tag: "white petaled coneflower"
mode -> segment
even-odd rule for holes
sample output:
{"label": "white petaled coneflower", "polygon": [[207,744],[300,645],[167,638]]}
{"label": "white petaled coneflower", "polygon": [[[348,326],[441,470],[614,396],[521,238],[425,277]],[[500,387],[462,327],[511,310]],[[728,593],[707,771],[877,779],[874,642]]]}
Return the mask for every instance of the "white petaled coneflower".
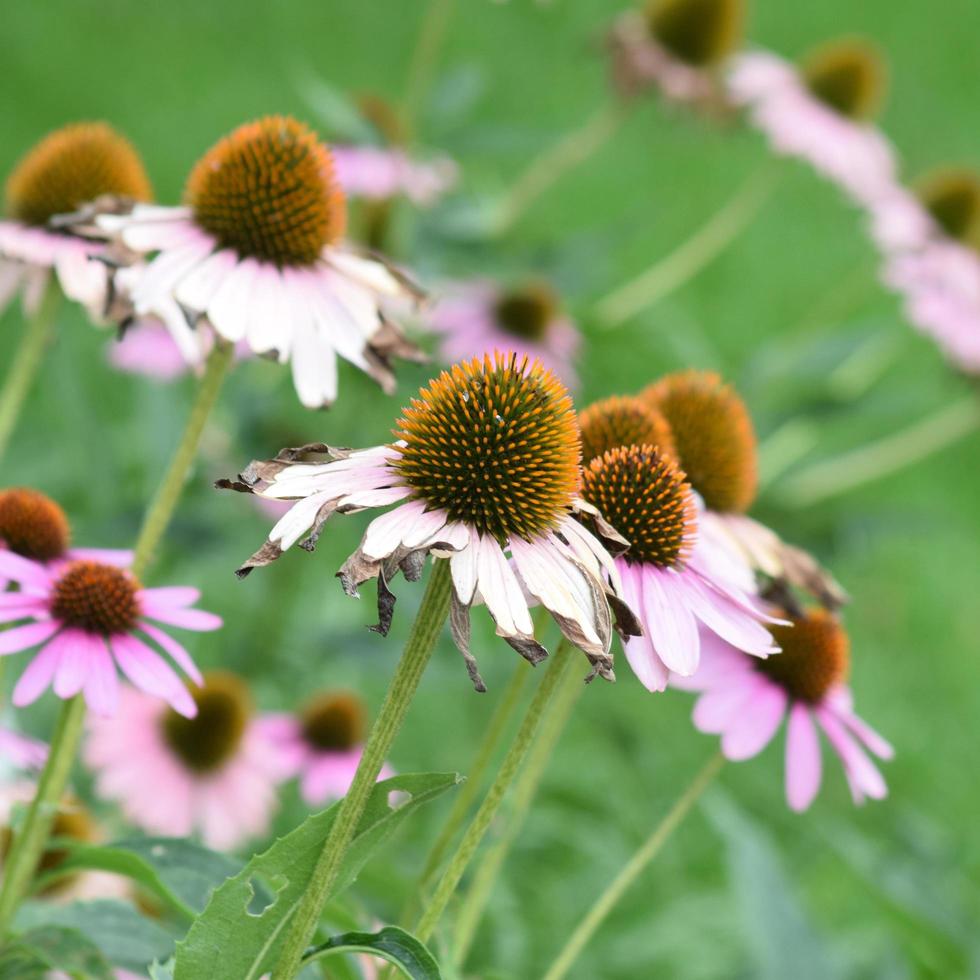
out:
{"label": "white petaled coneflower", "polygon": [[640,681],[652,692],[665,689],[670,671],[689,676],[698,666],[702,628],[728,639],[740,649],[757,656],[766,656],[778,650],[763,623],[769,620],[746,585],[743,565],[730,555],[714,547],[699,535],[697,505],[691,488],[676,463],[649,444],[611,449],[589,463],[583,471],[583,496],[631,543],[628,552],[616,558],[627,604],[638,613],[644,634],[625,641],[626,656]]}
{"label": "white petaled coneflower", "polygon": [[886,74],[881,56],[870,44],[857,39],[846,39],[820,47],[798,67],[770,52],[754,51],[736,57],[727,81],[732,102],[745,108],[751,123],[765,135],[775,153],[804,160],[861,206],[870,206],[876,199],[889,193],[897,181],[895,155],[890,143],[872,122],[883,100]]}
{"label": "white petaled coneflower", "polygon": [[[665,376],[642,391],[640,399],[663,414],[671,429],[674,456],[703,504],[698,520],[701,533],[714,549],[737,553],[745,569],[757,571],[781,585],[788,584],[808,592],[825,605],[833,609],[846,602],[846,595],[834,578],[806,552],[782,541],[776,533],[746,514],[755,499],[758,485],[757,439],[748,409],[734,389],[713,372],[683,371]],[[757,591],[751,575],[744,576],[742,586],[749,591]]]}
{"label": "white petaled coneflower", "polygon": [[145,201],[151,197],[151,188],[141,161],[131,143],[104,122],[73,123],[48,135],[22,158],[7,180],[5,191],[5,217],[0,222],[0,313],[18,291],[23,290],[25,308],[31,313],[36,309],[49,274],[53,269],[66,296],[85,305],[92,315],[100,318],[107,301],[108,276],[105,264],[88,258],[101,254],[106,246],[71,236],[48,224],[53,218],[78,211],[83,206],[99,199],[103,207],[122,207],[133,201]]}
{"label": "white petaled coneflower", "polygon": [[692,678],[671,677],[671,685],[701,692],[694,710],[694,723],[699,730],[721,736],[721,749],[727,758],[738,761],[757,755],[774,737],[786,717],[785,784],[788,803],[796,811],[807,809],[821,785],[821,754],[817,731],[821,729],[841,761],[856,804],[868,797],[878,800],[887,794],[884,780],[867,753],[889,760],[894,753],[890,745],[854,713],[851,693],[846,684],[850,659],[849,638],[837,618],[823,609],[786,615],[789,621],[771,630],[782,652],[765,660],[751,658],[719,639],[705,643],[702,665]]}
{"label": "white petaled coneflower", "polygon": [[968,374],[980,374],[980,176],[967,168],[947,168],[925,177],[911,190],[896,187],[893,193],[876,201],[871,212],[872,235],[883,256],[883,280],[903,298],[905,314],[914,326],[937,343],[953,365]]}
{"label": "white petaled coneflower", "polygon": [[211,329],[225,341],[244,344],[252,352],[290,362],[297,394],[306,407],[328,406],[337,394],[337,356],[361,368],[390,392],[395,382],[388,362],[393,356],[417,357],[417,351],[385,314],[385,305],[420,297],[418,289],[384,260],[344,244],[346,201],[335,174],[331,152],[310,129],[289,117],[272,116],[241,126],[210,149],[189,174],[184,207],[136,206],[126,215],[100,215],[96,220],[103,231],[150,260],[118,271],[115,282],[138,316],[160,316],[188,361],[198,363],[206,353]]}
{"label": "white petaled coneflower", "polygon": [[[497,354],[456,365],[431,382],[407,408],[395,428],[396,443],[360,451],[338,450],[319,443],[281,452],[275,460],[254,463],[235,481],[219,481],[221,486],[297,503],[273,528],[265,545],[240,569],[241,574],[274,560],[308,533],[302,546],[311,549],[330,515],[398,503],[398,507],[370,522],[361,544],[339,572],[345,590],[353,596],[362,582],[378,578],[380,632],[388,630],[394,602],[388,585],[400,570],[411,581],[419,577],[426,555],[450,562],[452,580],[451,627],[478,689],[483,687],[469,652],[469,609],[476,602],[485,602],[500,636],[532,663],[547,655],[535,637],[527,600],[537,600],[554,616],[566,638],[589,657],[594,673],[612,679],[611,635],[615,624],[626,636],[640,631],[634,617],[620,600],[619,574],[605,544],[574,519],[577,512],[596,512],[580,499],[579,435],[570,397],[554,375],[518,356]],[[597,523],[612,547],[626,545],[600,518]],[[309,462],[310,454],[326,454],[328,463]]]}
{"label": "white petaled coneflower", "polygon": [[455,363],[498,350],[508,350],[538,361],[573,389],[579,384],[574,361],[580,345],[580,335],[575,325],[563,310],[557,292],[546,282],[537,279],[506,290],[492,281],[480,280],[475,282],[453,284],[446,288],[444,297],[431,310],[429,326],[441,336],[440,353],[444,363]]}
{"label": "white petaled coneflower", "polygon": [[744,7],[742,0],[650,0],[642,11],[632,11],[618,16],[608,36],[613,82],[623,96],[630,97],[654,88],[669,102],[692,104],[705,108],[723,108],[724,96],[718,72],[741,42]]}

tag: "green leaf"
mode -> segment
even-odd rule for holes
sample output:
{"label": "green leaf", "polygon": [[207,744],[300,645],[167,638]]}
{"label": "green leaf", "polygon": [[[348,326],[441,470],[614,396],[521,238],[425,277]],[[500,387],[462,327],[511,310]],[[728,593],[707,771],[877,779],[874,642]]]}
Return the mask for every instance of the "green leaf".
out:
{"label": "green leaf", "polygon": [[163,963],[157,962],[150,964],[148,972],[151,980],[173,980],[174,961],[172,958]]}
{"label": "green leaf", "polygon": [[364,953],[380,957],[399,967],[402,972],[413,980],[443,980],[438,963],[423,943],[411,934],[397,927],[388,926],[375,933],[349,932],[333,937],[304,956],[303,961],[304,965],[327,956],[344,953]]}
{"label": "green leaf", "polygon": [[318,74],[311,70],[303,71],[298,83],[299,93],[324,128],[329,142],[346,142],[354,144],[378,144],[379,134],[361,113],[357,106],[345,93],[330,85]]}
{"label": "green leaf", "polygon": [[51,971],[59,970],[78,980],[114,980],[111,968],[96,946],[77,930],[51,926],[46,926],[23,933],[13,938],[0,949],[0,976],[5,980],[45,980]]}
{"label": "green leaf", "polygon": [[141,838],[124,840],[104,845],[94,845],[66,840],[58,844],[69,852],[67,858],[54,870],[39,879],[37,887],[42,888],[54,880],[82,870],[100,870],[119,874],[134,880],[179,914],[192,920],[204,909],[214,889],[224,881],[241,870],[242,863],[184,839],[176,838]]}
{"label": "green leaf", "polygon": [[95,900],[64,905],[56,905],[49,902],[27,902],[19,909],[15,922],[17,929],[32,930],[55,926],[78,931],[94,944],[112,965],[142,973],[153,959],[165,959],[172,954],[174,938],[158,925],[142,916],[128,903],[117,900]]}
{"label": "green leaf", "polygon": [[[238,980],[255,980],[272,967],[290,920],[310,880],[315,863],[338,810],[339,803],[306,819],[299,827],[272,845],[267,851],[252,858],[243,870],[215,891],[207,907],[177,948],[175,980],[213,980],[218,976],[233,976]],[[331,896],[339,893],[350,884],[371,855],[405,819],[418,808],[458,784],[459,775],[427,773],[397,776],[379,783],[372,792]],[[265,879],[276,893],[271,903],[256,902],[258,882]],[[408,800],[400,800],[394,808],[388,803],[390,793],[408,794]]]}

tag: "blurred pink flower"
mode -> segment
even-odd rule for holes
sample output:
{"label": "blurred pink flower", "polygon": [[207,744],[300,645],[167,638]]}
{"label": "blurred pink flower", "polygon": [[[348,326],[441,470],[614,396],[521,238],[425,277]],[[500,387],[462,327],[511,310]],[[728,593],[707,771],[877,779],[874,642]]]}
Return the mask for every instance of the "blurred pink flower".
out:
{"label": "blurred pink flower", "polygon": [[125,329],[120,339],[109,347],[108,356],[110,363],[119,370],[163,381],[170,381],[187,373],[190,367],[166,326],[160,320],[152,318],[145,319]]}
{"label": "blurred pink flower", "polygon": [[772,630],[783,651],[765,660],[752,659],[716,635],[702,635],[702,663],[693,677],[671,676],[671,686],[701,692],[693,712],[694,725],[702,732],[720,735],[722,752],[729,760],[738,761],[754,757],[774,738],[784,718],[788,718],[785,760],[787,801],[793,810],[803,811],[811,804],[821,784],[821,755],[817,728],[822,730],[842,763],[854,802],[885,797],[887,790],[882,776],[867,754],[867,750],[882,759],[891,759],[893,747],[854,714],[851,693],[844,683],[849,659],[847,636],[830,612],[820,611],[792,618],[792,624]]}
{"label": "blurred pink flower", "polygon": [[578,387],[578,376],[573,362],[580,347],[581,337],[573,321],[561,311],[558,294],[543,282],[537,281],[509,290],[487,279],[448,284],[443,295],[428,313],[427,324],[440,337],[439,348],[441,361],[454,363],[497,351],[514,351],[520,356],[539,361],[572,389]]}
{"label": "blurred pink flower", "polygon": [[0,759],[4,760],[19,769],[40,769],[44,764],[47,758],[48,748],[45,743],[8,728],[0,728]]}
{"label": "blurred pink flower", "polygon": [[201,676],[186,650],[150,620],[194,631],[212,631],[223,625],[219,616],[191,607],[199,598],[199,590],[188,587],[144,588],[121,567],[91,560],[77,560],[55,569],[6,551],[0,551],[0,573],[19,585],[19,591],[0,594],[0,622],[32,621],[0,632],[0,656],[40,646],[39,650],[16,684],[11,701],[18,707],[32,703],[52,684],[57,697],[68,699],[83,691],[88,705],[96,714],[113,715],[119,699],[118,667],[140,689],[171,704],[180,713],[192,715],[196,707],[183,682],[162,656],[139,637],[141,633],[154,642],[197,683]]}
{"label": "blurred pink flower", "polygon": [[262,717],[253,717],[244,684],[232,675],[208,674],[194,694],[198,714],[192,719],[180,716],[156,698],[127,687],[120,692],[119,711],[111,718],[91,717],[83,758],[94,773],[98,795],[118,802],[126,818],[148,833],[184,837],[197,832],[207,846],[225,850],[266,832],[277,803],[276,785],[289,774],[283,757],[266,735]]}
{"label": "blurred pink flower", "polygon": [[454,160],[443,156],[424,161],[412,160],[401,150],[369,146],[333,145],[331,149],[338,181],[346,194],[352,198],[364,198],[370,200],[385,200],[402,195],[418,206],[429,207],[457,184],[460,169]]}

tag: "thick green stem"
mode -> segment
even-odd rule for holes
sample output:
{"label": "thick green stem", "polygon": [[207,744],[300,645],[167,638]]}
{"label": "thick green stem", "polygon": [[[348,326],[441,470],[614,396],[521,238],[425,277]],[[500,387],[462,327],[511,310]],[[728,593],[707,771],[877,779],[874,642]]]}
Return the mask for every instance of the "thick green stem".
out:
{"label": "thick green stem", "polygon": [[79,695],[63,703],[50,745],[48,758],[39,780],[35,795],[20,830],[16,833],[4,867],[3,883],[0,892],[0,937],[6,935],[18,906],[27,891],[50,834],[51,827],[58,810],[76,754],[81,733],[85,710],[84,698]]}
{"label": "thick green stem", "polygon": [[599,300],[595,307],[596,318],[604,329],[615,328],[646,308],[657,302],[693,278],[716,258],[756,216],[775,186],[773,171],[768,167],[751,175],[733,197],[694,234],[664,258],[659,260],[644,272]]}
{"label": "thick green stem", "polygon": [[554,705],[543,721],[538,735],[529,751],[524,767],[515,781],[511,803],[502,834],[485,852],[473,875],[472,882],[462,901],[456,918],[452,949],[454,963],[459,970],[464,964],[474,937],[505,860],[518,836],[537,793],[548,764],[584,687],[579,678],[573,671],[567,671],[555,697]]}
{"label": "thick green stem", "polygon": [[601,895],[575,929],[564,947],[544,976],[543,980],[562,980],[595,932],[628,889],[658,853],[672,833],[692,808],[723,765],[724,757],[719,753],[711,758],[699,772],[687,789]]}
{"label": "thick green stem", "polygon": [[529,665],[522,660],[518,664],[489,721],[473,761],[466,775],[466,780],[458,791],[447,819],[429,853],[420,878],[420,883],[423,888],[441,864],[458,831],[462,826],[483,784],[483,777],[519,703],[520,699],[531,673]]}
{"label": "thick green stem", "polygon": [[209,356],[184,432],[171,460],[167,471],[147,510],[134,550],[132,570],[137,579],[145,572],[171,519],[194,461],[206,422],[216,402],[233,356],[233,346],[219,341]]}
{"label": "thick green stem", "polygon": [[60,304],[61,292],[55,276],[51,273],[40,303],[35,313],[29,318],[0,393],[0,459],[4,455],[24,402],[37,374],[52,336],[57,312]]}
{"label": "thick green stem", "polygon": [[535,201],[567,172],[582,163],[597,151],[620,127],[631,111],[631,105],[619,102],[610,102],[601,107],[579,128],[571,132],[532,161],[525,171],[514,181],[509,192],[500,205],[494,227],[496,233],[501,234],[510,229]]}
{"label": "thick green stem", "polygon": [[829,460],[817,463],[785,482],[779,495],[780,502],[793,507],[807,507],[887,476],[925,459],[980,427],[980,404],[974,394],[903,430]]}
{"label": "thick green stem", "polygon": [[423,943],[428,940],[442,916],[461,879],[523,763],[565,670],[569,668],[573,658],[564,640],[558,647],[536,692],[491,786],[461,840],[413,932]]}
{"label": "thick green stem", "polygon": [[399,730],[448,615],[451,587],[449,560],[436,560],[418,614],[378,716],[365,745],[362,757],[349,791],[342,802],[324,844],[309,885],[292,922],[272,980],[291,980],[299,970],[302,957],[312,938],[325,903],[336,880],[344,858],[391,746]]}

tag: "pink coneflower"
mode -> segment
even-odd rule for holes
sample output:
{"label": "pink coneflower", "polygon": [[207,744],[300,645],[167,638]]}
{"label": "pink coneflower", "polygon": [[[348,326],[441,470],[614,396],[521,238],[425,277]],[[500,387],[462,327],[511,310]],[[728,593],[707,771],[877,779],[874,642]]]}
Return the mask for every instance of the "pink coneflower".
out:
{"label": "pink coneflower", "polygon": [[498,350],[508,350],[538,361],[571,388],[577,387],[578,379],[574,364],[581,338],[573,322],[562,310],[559,296],[546,282],[535,280],[512,289],[505,289],[489,281],[453,284],[447,287],[445,296],[431,310],[429,320],[431,329],[441,335],[440,356],[445,363],[454,363]]}
{"label": "pink coneflower", "polygon": [[[298,716],[283,714],[266,717],[263,723],[265,734],[274,742],[290,776],[299,775],[302,798],[312,806],[320,806],[330,800],[339,799],[346,795],[361,759],[363,747],[365,723],[363,704],[355,695],[343,692],[330,692],[315,696],[305,705]],[[379,776],[381,780],[394,773],[386,765]]]}
{"label": "pink coneflower", "polygon": [[348,197],[377,201],[382,201],[402,196],[421,208],[430,206],[457,184],[459,173],[458,165],[447,157],[437,157],[424,161],[411,159],[402,149],[370,146],[335,145],[331,149],[338,183]]}
{"label": "pink coneflower", "polygon": [[670,427],[672,447],[668,447],[703,504],[698,517],[699,534],[713,553],[730,553],[737,560],[727,562],[732,571],[742,568],[742,588],[754,592],[752,572],[760,573],[780,586],[789,585],[807,592],[832,609],[846,602],[847,596],[834,578],[803,550],[783,542],[775,532],[746,514],[756,498],[758,486],[757,440],[750,413],[742,398],[714,372],[682,371],[666,375],[643,390],[640,400],[663,415]]}
{"label": "pink coneflower", "polygon": [[155,255],[147,264],[134,264],[116,275],[117,286],[127,295],[137,316],[156,315],[165,322],[185,357],[193,364],[202,360],[211,330],[232,343],[245,342],[253,353],[291,363],[295,388],[304,406],[321,408],[336,398],[338,355],[366,372],[390,392],[395,382],[388,362],[392,356],[415,357],[417,352],[385,314],[391,303],[420,296],[407,279],[375,255],[364,254],[342,243],[346,222],[346,201],[335,176],[331,153],[310,129],[287,117],[268,117],[242,126],[216,144],[197,164],[188,179],[185,207],[137,206],[127,215],[99,215],[97,224],[138,254]]}
{"label": "pink coneflower", "polygon": [[[125,567],[131,562],[131,551],[114,549],[70,548],[70,525],[61,507],[42,493],[29,488],[11,488],[0,492],[0,549],[6,549],[44,565],[52,572],[62,568],[71,561],[90,560]],[[0,571],[0,592],[12,581]]]}
{"label": "pink coneflower", "polygon": [[723,90],[717,71],[740,42],[744,8],[742,0],[650,0],[642,12],[631,11],[618,16],[607,38],[614,86],[625,97],[632,97],[653,88],[668,102],[697,105],[703,108],[722,108]]}
{"label": "pink coneflower", "polygon": [[753,655],[764,657],[778,650],[763,623],[770,620],[744,588],[744,571],[727,554],[706,547],[697,532],[697,509],[693,492],[675,463],[649,444],[610,449],[583,470],[583,495],[631,543],[628,552],[616,559],[626,603],[638,614],[644,633],[625,642],[625,653],[635,674],[649,691],[664,691],[670,670],[690,676],[698,667],[700,646],[699,623]]}
{"label": "pink coneflower", "polygon": [[[339,572],[345,590],[353,596],[361,582],[378,578],[379,632],[388,632],[395,600],[388,585],[400,570],[410,581],[419,578],[426,556],[449,561],[452,575],[451,627],[478,689],[484,689],[469,651],[469,608],[484,601],[502,638],[533,663],[548,655],[535,637],[527,597],[549,609],[568,640],[587,655],[596,674],[612,679],[611,637],[614,623],[625,635],[639,632],[635,619],[620,600],[619,574],[606,547],[574,518],[576,513],[593,509],[578,498],[580,441],[570,397],[552,373],[517,356],[496,354],[455,366],[430,383],[406,409],[395,430],[396,443],[359,451],[337,450],[320,443],[281,452],[273,461],[253,462],[237,481],[219,481],[220,486],[296,503],[273,528],[265,545],[240,570],[240,575],[274,560],[308,534],[302,546],[311,551],[329,515],[394,504],[399,506],[371,522],[360,545]],[[626,544],[600,520],[611,546]],[[307,462],[310,454],[325,454],[329,462]]]}
{"label": "pink coneflower", "polygon": [[173,335],[162,322],[154,318],[146,318],[124,330],[118,341],[109,348],[108,357],[111,364],[119,370],[164,382],[171,381],[187,373],[191,367],[174,340]]}
{"label": "pink coneflower", "polygon": [[783,651],[765,660],[752,659],[718,638],[705,638],[702,666],[692,678],[672,678],[672,685],[701,692],[693,714],[695,726],[703,732],[721,735],[722,752],[731,760],[743,760],[756,755],[773,739],[784,718],[788,718],[786,749],[786,796],[791,809],[804,811],[815,797],[821,783],[821,755],[817,731],[820,727],[840,759],[855,803],[860,803],[867,797],[879,799],[886,795],[886,784],[865,750],[885,760],[893,756],[893,747],[854,714],[851,694],[845,683],[849,662],[849,640],[837,619],[824,609],[789,617],[789,625],[773,627],[773,634]]}
{"label": "pink coneflower", "polygon": [[50,218],[72,212],[97,198],[133,201],[149,200],[152,191],[138,155],[130,143],[105,123],[75,123],[49,134],[23,158],[6,183],[6,220],[0,220],[0,313],[18,291],[23,291],[25,310],[35,311],[50,273],[53,269],[66,296],[85,305],[97,319],[101,316],[107,296],[107,271],[103,263],[89,259],[102,253],[105,246],[71,237],[49,226]]}
{"label": "pink coneflower", "polygon": [[0,633],[0,656],[41,646],[14,688],[12,703],[19,707],[32,703],[52,684],[57,697],[68,699],[82,692],[91,710],[104,716],[114,714],[119,696],[117,667],[142,691],[165,700],[178,712],[193,715],[195,704],[180,678],[163,657],[145,641],[156,643],[192,680],[199,681],[200,674],[184,647],[150,620],[193,631],[209,631],[221,627],[221,618],[191,606],[200,598],[198,590],[188,587],[144,588],[123,568],[93,560],[76,560],[55,568],[0,550],[0,574],[19,585],[19,591],[0,594],[0,620],[9,623],[32,620]]}
{"label": "pink coneflower", "polygon": [[735,104],[744,106],[753,125],[764,133],[777,154],[800,158],[837,185],[858,204],[866,205],[888,191],[896,182],[895,154],[889,142],[870,120],[880,105],[884,84],[884,70],[878,54],[865,42],[847,40],[828,45],[814,53],[800,69],[773,53],[758,51],[737,56],[728,79],[729,96]]}
{"label": "pink coneflower", "polygon": [[46,761],[48,749],[45,743],[8,728],[0,728],[0,759],[16,769],[40,769]]}
{"label": "pink coneflower", "polygon": [[276,785],[286,774],[284,759],[263,730],[262,719],[254,717],[249,691],[241,678],[226,672],[208,673],[192,694],[197,713],[191,718],[168,707],[158,699],[127,687],[120,694],[119,710],[112,718],[92,718],[83,758],[95,772],[97,793],[118,802],[127,820],[150,833],[184,837],[196,832],[207,846],[224,850],[266,832],[277,803]]}

